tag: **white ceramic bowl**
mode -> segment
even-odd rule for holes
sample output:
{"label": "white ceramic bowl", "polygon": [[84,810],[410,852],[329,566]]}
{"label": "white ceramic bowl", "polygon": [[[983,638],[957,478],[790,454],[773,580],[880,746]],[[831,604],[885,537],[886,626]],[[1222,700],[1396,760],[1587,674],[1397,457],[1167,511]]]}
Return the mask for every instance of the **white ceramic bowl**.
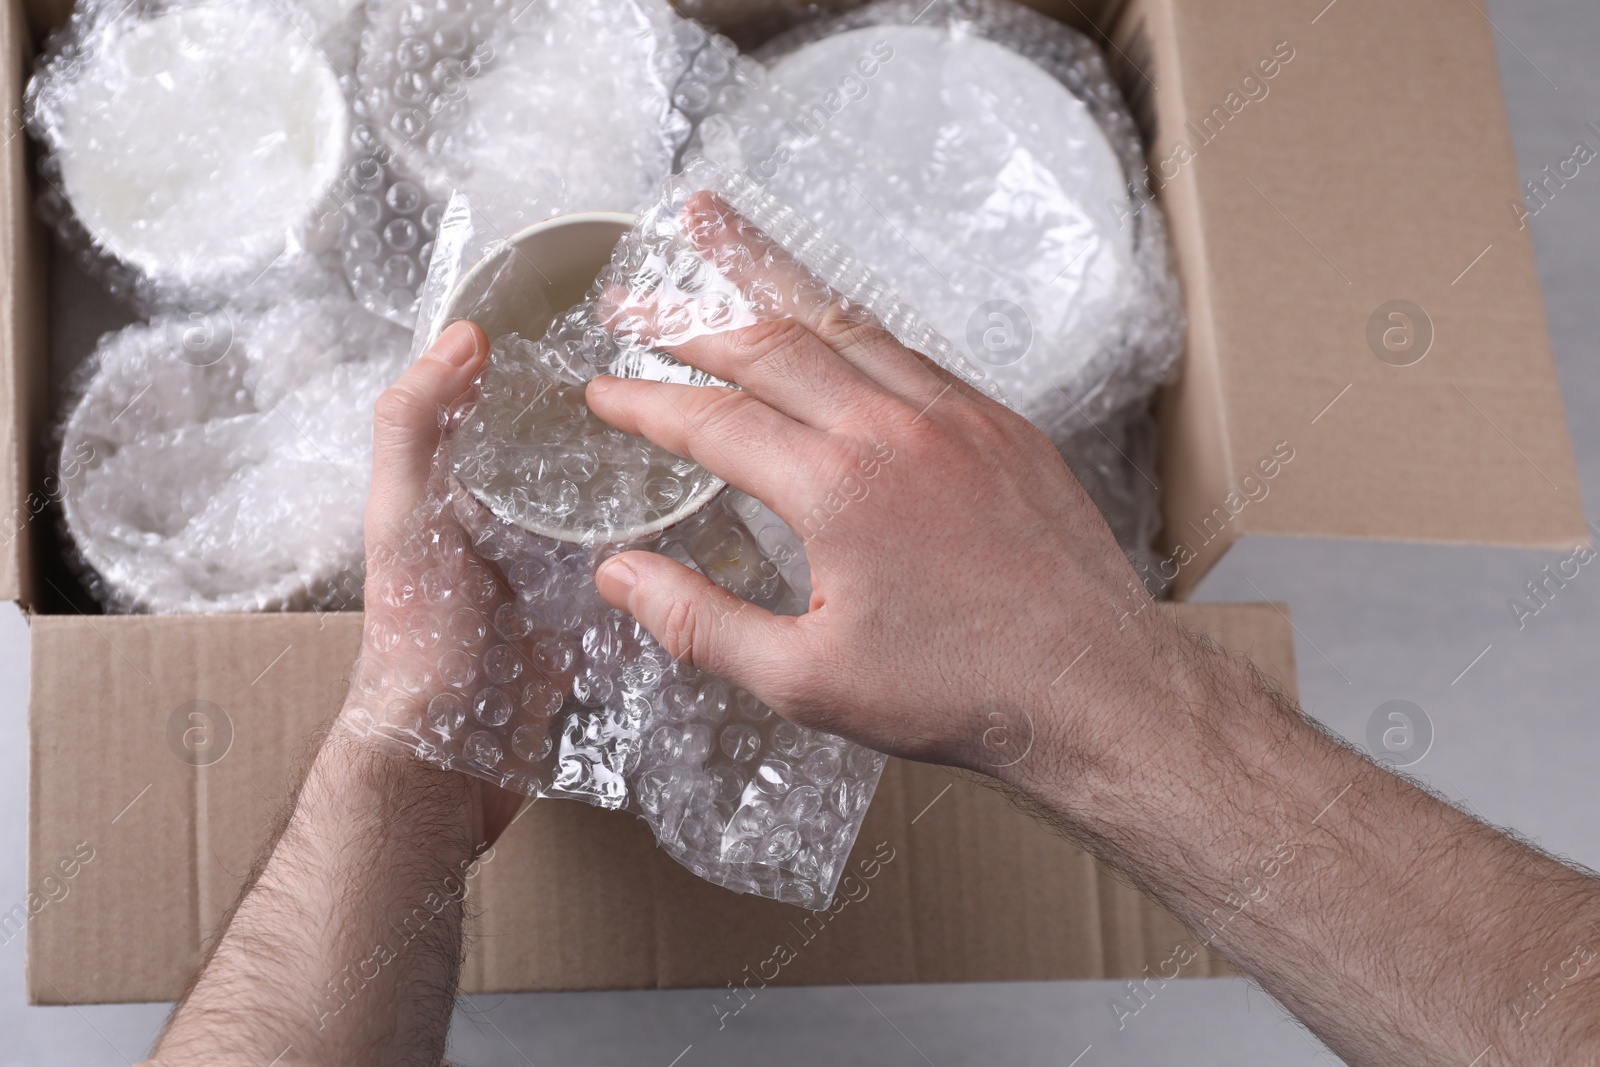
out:
{"label": "white ceramic bowl", "polygon": [[[543,337],[557,317],[582,301],[609,260],[617,243],[637,222],[636,215],[605,211],[560,215],[527,227],[495,247],[463,275],[447,297],[437,320],[442,327],[460,319],[472,319],[492,339],[514,332],[534,342]],[[593,539],[593,531],[560,521],[544,521],[508,500],[503,485],[487,485],[457,471],[464,485],[499,518],[541,536],[572,543],[584,543]],[[708,474],[702,474],[694,491],[648,521],[609,529],[606,541],[628,541],[649,536],[681,521],[709,503],[725,484]]]}

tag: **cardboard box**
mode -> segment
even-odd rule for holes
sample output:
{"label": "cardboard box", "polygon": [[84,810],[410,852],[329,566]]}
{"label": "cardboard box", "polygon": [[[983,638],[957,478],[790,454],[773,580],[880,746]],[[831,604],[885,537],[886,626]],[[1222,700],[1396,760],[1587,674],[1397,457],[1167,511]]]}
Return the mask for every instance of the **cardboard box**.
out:
{"label": "cardboard box", "polygon": [[[1000,795],[940,769],[893,761],[882,780],[840,892],[837,918],[726,891],[697,879],[656,847],[643,822],[569,801],[534,802],[484,861],[472,891],[483,910],[463,982],[468,991],[725,986],[769,959],[781,940],[797,949],[780,980],[807,983],[999,980],[1135,974],[1189,937],[1175,921],[1102,873],[1086,855],[1017,811]],[[47,904],[28,927],[28,993],[38,1003],[164,999],[175,997],[201,957],[203,941],[235,896],[306,752],[305,736],[338,707],[334,683],[358,648],[360,617],[341,613],[319,631],[307,616],[99,618],[93,630],[74,617],[42,616],[33,619],[34,707],[31,854],[36,875],[92,848],[61,901]],[[1181,615],[1293,686],[1292,650],[1276,607],[1183,605]],[[179,729],[208,728],[232,734],[217,762],[193,767],[173,758],[168,720],[180,708]],[[88,715],[67,712],[91,692],[95,699]],[[883,847],[875,878],[858,872]],[[1204,958],[1184,973],[1211,973],[1214,963]]]}
{"label": "cardboard box", "polygon": [[[1183,378],[1161,402],[1168,571],[1182,598],[1241,536],[1263,533],[1564,547],[1586,538],[1529,241],[1509,206],[1519,198],[1490,28],[1473,8],[1448,0],[1126,0],[1040,0],[1041,8],[1100,33],[1148,137],[1157,194],[1170,220],[1192,326]],[[47,418],[46,245],[31,220],[30,154],[13,118],[4,159],[4,269],[0,276],[0,498],[14,502],[17,533],[0,556],[0,592],[29,610],[32,630],[30,887],[55,879],[28,923],[28,996],[37,1003],[164,999],[177,994],[254,856],[310,728],[336,709],[361,626],[359,616],[106,617],[77,613],[55,589],[46,521],[29,521],[48,496],[42,433]],[[806,983],[1136,977],[1147,967],[1165,972],[1185,933],[1175,921],[992,793],[935,768],[893,763],[885,775],[852,863],[868,865],[829,918],[701,884],[655,849],[641,823],[572,803],[535,803],[486,862],[473,891],[484,908],[464,982],[471,991],[728,985],[766,974],[780,941],[796,950],[772,981]],[[1169,610],[1294,689],[1292,631],[1281,606],[1176,604]],[[67,4],[9,2],[3,30],[4,88],[13,117],[32,47]],[[175,757],[168,730],[227,730],[227,756],[198,768]],[[749,4],[702,0],[694,13],[750,29]],[[1182,974],[1218,973],[1224,965],[1204,952]]]}

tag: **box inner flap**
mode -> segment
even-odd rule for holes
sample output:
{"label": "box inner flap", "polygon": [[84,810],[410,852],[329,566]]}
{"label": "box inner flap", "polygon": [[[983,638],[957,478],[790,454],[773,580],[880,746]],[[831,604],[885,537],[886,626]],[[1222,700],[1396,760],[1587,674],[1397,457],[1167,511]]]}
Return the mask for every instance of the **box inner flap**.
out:
{"label": "box inner flap", "polygon": [[[462,982],[468,991],[713,987],[753,980],[798,983],[1030,980],[1130,976],[1166,958],[1187,935],[1177,921],[1101,870],[1089,857],[1011,806],[1001,795],[940,768],[890,761],[830,914],[731,893],[699,880],[658,850],[641,821],[571,802],[535,801],[482,863],[471,890],[482,907]],[[313,733],[337,709],[359,639],[361,616],[300,614],[194,618],[40,616],[33,623],[30,871],[43,872],[86,845],[94,855],[28,923],[28,992],[35,1004],[171,999],[180,992],[283,808]],[[1274,605],[1185,605],[1173,609],[1185,624],[1250,657],[1292,692],[1295,676],[1289,617]],[[194,730],[204,730],[216,762],[194,767]],[[1224,973],[1221,961],[1205,954],[1185,974]],[[773,962],[783,944],[794,958]]]}

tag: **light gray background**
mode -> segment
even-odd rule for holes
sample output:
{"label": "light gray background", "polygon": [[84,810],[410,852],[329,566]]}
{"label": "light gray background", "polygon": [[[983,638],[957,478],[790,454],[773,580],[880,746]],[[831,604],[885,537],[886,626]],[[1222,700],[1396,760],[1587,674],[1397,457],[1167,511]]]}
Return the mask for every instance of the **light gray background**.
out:
{"label": "light gray background", "polygon": [[[1600,759],[1600,654],[1600,566],[1592,566],[1519,633],[1505,602],[1559,553],[1307,541],[1255,542],[1235,552],[1201,590],[1205,600],[1286,599],[1295,610],[1303,699],[1308,710],[1360,744],[1373,711],[1387,699],[1411,699],[1428,712],[1436,732],[1432,749],[1412,770],[1496,823],[1513,826],[1556,852],[1600,868],[1600,821],[1595,818],[1594,766]],[[1054,1067],[1181,1063],[1307,1065],[1336,1061],[1262,993],[1243,980],[1189,980],[1169,985],[1120,1033],[1106,1004],[1118,984],[1098,982],[974,986],[769,989],[718,1033],[707,992],[533,995],[474,998],[457,1012],[451,1057],[465,1065],[624,1065],[697,1067],[708,1064],[1048,1064]],[[1600,118],[1600,11],[1588,0],[1464,0],[1493,16],[1520,169],[1526,177],[1569,156],[1577,139],[1600,145],[1583,124]],[[1590,166],[1531,224],[1585,500],[1600,501],[1600,403],[1600,304],[1594,291],[1600,230],[1600,167]],[[165,1012],[165,1005],[47,1008],[24,1007],[22,941],[0,945],[0,1054],[5,1064],[122,1064],[143,1056]],[[18,611],[0,608],[0,812],[0,911],[25,898],[27,628]]]}

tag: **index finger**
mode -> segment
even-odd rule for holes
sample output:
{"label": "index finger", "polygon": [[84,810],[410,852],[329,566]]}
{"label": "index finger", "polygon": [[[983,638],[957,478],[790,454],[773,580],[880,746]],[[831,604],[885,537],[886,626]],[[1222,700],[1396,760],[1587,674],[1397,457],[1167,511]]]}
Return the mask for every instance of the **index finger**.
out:
{"label": "index finger", "polygon": [[[934,365],[902,345],[858,304],[848,302],[768,236],[713,193],[704,190],[691,197],[680,212],[683,231],[693,247],[722,275],[733,282],[758,316],[765,318],[793,317],[807,327],[833,351],[882,389],[921,405],[947,385]],[[724,354],[715,334],[672,346],[667,350],[699,367],[699,359],[714,361]]]}

